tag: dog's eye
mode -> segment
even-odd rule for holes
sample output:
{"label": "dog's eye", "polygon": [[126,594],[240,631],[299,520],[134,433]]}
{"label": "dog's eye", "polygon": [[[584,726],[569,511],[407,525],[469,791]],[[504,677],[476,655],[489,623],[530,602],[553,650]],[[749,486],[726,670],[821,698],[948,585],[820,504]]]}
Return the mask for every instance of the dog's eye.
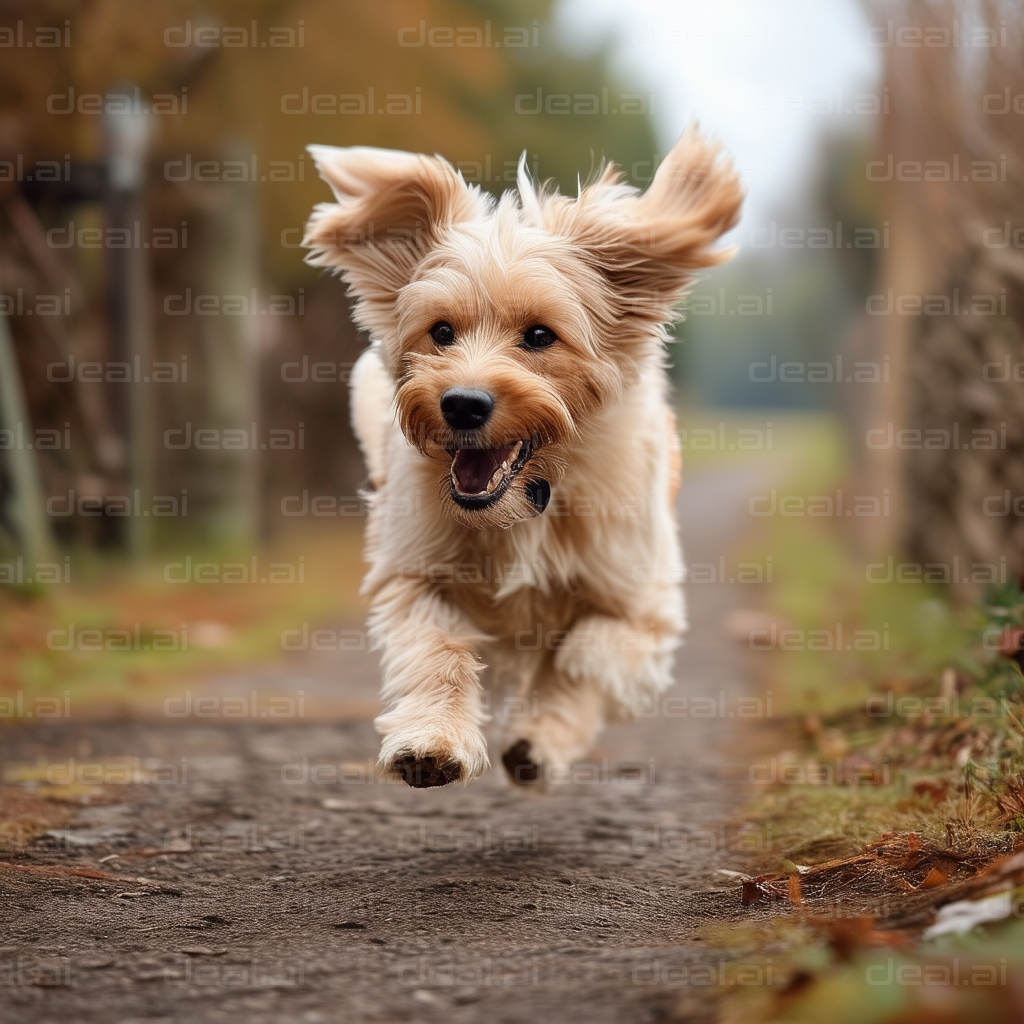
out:
{"label": "dog's eye", "polygon": [[449,346],[455,343],[456,339],[453,327],[448,323],[444,321],[439,321],[430,328],[429,333],[436,344],[442,346]]}
{"label": "dog's eye", "polygon": [[527,329],[524,333],[522,347],[531,350],[537,350],[549,347],[556,341],[556,336],[547,326],[536,325]]}

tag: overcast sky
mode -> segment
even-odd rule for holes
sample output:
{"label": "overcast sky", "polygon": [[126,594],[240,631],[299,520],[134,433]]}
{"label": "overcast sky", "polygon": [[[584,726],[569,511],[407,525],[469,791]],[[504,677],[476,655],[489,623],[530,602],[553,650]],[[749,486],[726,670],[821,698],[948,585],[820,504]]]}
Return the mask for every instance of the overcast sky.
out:
{"label": "overcast sky", "polygon": [[803,187],[817,137],[824,123],[866,127],[864,115],[853,111],[881,101],[879,76],[882,51],[869,40],[869,21],[855,0],[560,0],[557,24],[567,46],[586,53],[610,37],[616,64],[632,80],[654,91],[654,114],[661,142],[668,147],[692,117],[723,142],[735,158],[750,192],[741,232],[763,224],[772,210]]}

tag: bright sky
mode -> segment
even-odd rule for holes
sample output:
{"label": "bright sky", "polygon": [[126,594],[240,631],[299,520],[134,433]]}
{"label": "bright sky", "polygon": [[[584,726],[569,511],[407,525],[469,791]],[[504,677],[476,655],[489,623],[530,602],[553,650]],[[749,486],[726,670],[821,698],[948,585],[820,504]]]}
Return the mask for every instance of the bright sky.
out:
{"label": "bright sky", "polygon": [[763,224],[777,205],[800,192],[814,153],[815,138],[825,124],[867,128],[868,121],[854,110],[882,102],[879,79],[882,50],[869,41],[869,23],[856,0],[560,0],[556,20],[566,46],[585,53],[610,38],[616,64],[632,80],[654,91],[654,115],[662,145],[669,146],[693,116],[705,130],[718,137],[733,155],[749,189],[742,231]]}

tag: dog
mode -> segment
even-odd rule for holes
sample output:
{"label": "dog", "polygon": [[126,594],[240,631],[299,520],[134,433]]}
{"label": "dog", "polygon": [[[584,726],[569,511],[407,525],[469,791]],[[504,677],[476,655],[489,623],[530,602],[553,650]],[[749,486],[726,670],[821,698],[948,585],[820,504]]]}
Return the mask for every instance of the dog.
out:
{"label": "dog", "polygon": [[514,688],[501,755],[512,782],[544,788],[566,779],[570,764],[586,753],[605,723],[627,719],[671,683],[674,654],[686,630],[682,559],[673,507],[679,480],[679,442],[668,397],[666,331],[696,272],[732,256],[714,242],[737,222],[744,192],[730,162],[692,126],[666,156],[645,193],[627,185],[614,165],[606,165],[572,199],[533,181],[521,159],[516,188],[495,199],[470,184],[443,158],[364,147],[308,147],[336,202],[317,205],[306,228],[307,263],[340,273],[353,297],[353,319],[372,339],[351,373],[351,413],[369,473],[365,581],[371,641],[382,650],[384,712],[374,722],[382,738],[379,766],[385,776],[422,788],[472,780],[489,768],[481,675],[487,663]]}

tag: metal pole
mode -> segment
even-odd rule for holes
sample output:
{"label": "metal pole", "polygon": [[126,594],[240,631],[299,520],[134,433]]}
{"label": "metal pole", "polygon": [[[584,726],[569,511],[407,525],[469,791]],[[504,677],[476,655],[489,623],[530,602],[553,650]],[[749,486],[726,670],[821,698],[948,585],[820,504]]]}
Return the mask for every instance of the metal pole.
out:
{"label": "metal pole", "polygon": [[110,226],[126,230],[129,247],[110,250],[110,293],[114,359],[130,366],[130,382],[112,385],[118,390],[111,396],[119,427],[126,444],[127,475],[133,514],[127,518],[127,547],[131,558],[139,559],[150,549],[152,520],[147,515],[153,492],[152,397],[149,377],[152,363],[148,256],[145,246],[145,224],[144,189],[147,151],[151,131],[149,111],[143,105],[139,88],[122,87],[107,97],[105,123],[108,153],[108,219]]}

